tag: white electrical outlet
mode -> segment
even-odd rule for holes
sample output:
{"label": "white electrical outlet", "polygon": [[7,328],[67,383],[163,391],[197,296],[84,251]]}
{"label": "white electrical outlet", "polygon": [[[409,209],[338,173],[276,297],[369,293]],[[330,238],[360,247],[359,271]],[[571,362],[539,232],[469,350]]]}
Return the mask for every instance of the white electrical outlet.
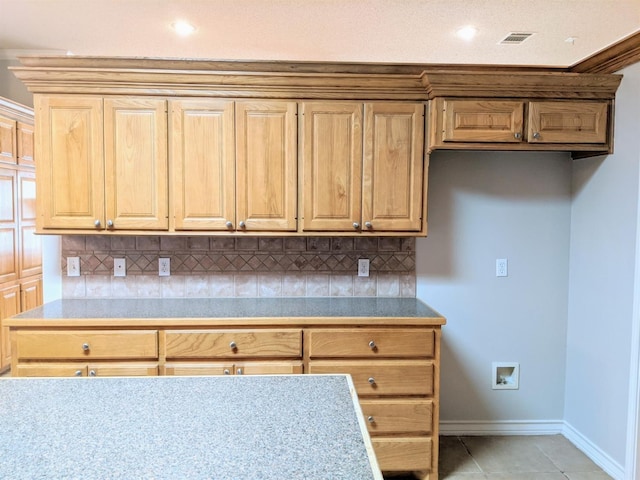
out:
{"label": "white electrical outlet", "polygon": [[67,276],[71,277],[80,276],[80,262],[79,257],[67,257]]}
{"label": "white electrical outlet", "polygon": [[159,265],[159,276],[170,276],[170,258],[159,258],[158,267]]}
{"label": "white electrical outlet", "polygon": [[115,258],[114,261],[114,276],[117,277],[125,277],[126,275],[126,259],[124,258]]}
{"label": "white electrical outlet", "polygon": [[496,276],[499,277],[504,277],[508,276],[508,260],[506,259],[496,259]]}
{"label": "white electrical outlet", "polygon": [[358,262],[358,276],[364,277],[368,277],[369,275],[369,259],[359,259]]}

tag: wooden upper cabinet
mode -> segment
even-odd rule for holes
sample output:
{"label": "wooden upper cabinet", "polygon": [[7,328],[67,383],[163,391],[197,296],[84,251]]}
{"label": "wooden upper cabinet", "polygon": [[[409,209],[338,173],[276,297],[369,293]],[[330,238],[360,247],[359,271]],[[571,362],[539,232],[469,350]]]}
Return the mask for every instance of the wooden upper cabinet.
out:
{"label": "wooden upper cabinet", "polygon": [[448,142],[521,142],[523,133],[524,103],[520,101],[468,100],[445,99],[441,108],[443,113],[442,140]]}
{"label": "wooden upper cabinet", "polygon": [[104,102],[105,119],[104,123],[106,215],[107,229],[168,230],[168,173],[166,101],[162,99],[128,98],[106,98]]}
{"label": "wooden upper cabinet", "polygon": [[17,163],[16,127],[17,123],[16,121],[5,117],[0,117],[0,162],[15,164]]}
{"label": "wooden upper cabinet", "polygon": [[297,102],[267,101],[237,101],[236,108],[236,174],[237,178],[236,197],[236,210],[237,228],[241,230],[293,231],[297,228]]}
{"label": "wooden upper cabinet", "polygon": [[0,283],[16,280],[19,274],[18,227],[17,184],[17,174],[16,170],[7,168],[5,169],[0,169]]}
{"label": "wooden upper cabinet", "polygon": [[234,102],[226,100],[202,100],[178,100],[170,101],[171,142],[171,159],[173,171],[173,204],[176,230],[231,230],[235,224],[235,156],[234,133]]}
{"label": "wooden upper cabinet", "polygon": [[527,138],[530,143],[582,143],[603,144],[607,142],[608,130],[608,102],[586,102],[555,101],[557,102],[529,102],[529,108]]}
{"label": "wooden upper cabinet", "polygon": [[55,97],[35,95],[36,126],[38,203],[38,229],[96,229],[95,222],[104,225],[104,169],[103,146],[103,102],[100,97],[68,96]]}
{"label": "wooden upper cabinet", "polygon": [[364,135],[362,222],[363,231],[420,231],[422,227],[424,140],[424,104],[371,103],[365,104]]}
{"label": "wooden upper cabinet", "polygon": [[35,166],[34,151],[34,129],[33,125],[21,122],[17,122],[17,156],[18,164],[26,166]]}
{"label": "wooden upper cabinet", "polygon": [[302,198],[304,219],[303,231],[359,231],[361,218],[362,158],[362,129],[363,107],[362,103],[338,102],[303,102],[302,107],[302,140],[303,189]]}

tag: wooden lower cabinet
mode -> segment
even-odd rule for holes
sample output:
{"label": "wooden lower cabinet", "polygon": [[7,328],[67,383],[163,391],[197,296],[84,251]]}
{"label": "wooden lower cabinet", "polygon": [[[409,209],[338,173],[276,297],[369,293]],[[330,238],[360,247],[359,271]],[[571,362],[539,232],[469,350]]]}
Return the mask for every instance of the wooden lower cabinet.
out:
{"label": "wooden lower cabinet", "polygon": [[63,376],[126,376],[149,375],[182,376],[209,375],[316,374],[349,374],[353,382],[380,467],[385,473],[412,472],[423,480],[437,480],[438,452],[440,329],[443,319],[342,319],[339,325],[334,318],[259,319],[256,325],[221,318],[198,322],[198,328],[183,328],[184,319],[158,321],[143,319],[119,320],[119,327],[105,328],[105,319],[77,320],[77,328],[71,328],[63,319],[58,327],[53,320],[11,326],[12,375],[24,377]]}

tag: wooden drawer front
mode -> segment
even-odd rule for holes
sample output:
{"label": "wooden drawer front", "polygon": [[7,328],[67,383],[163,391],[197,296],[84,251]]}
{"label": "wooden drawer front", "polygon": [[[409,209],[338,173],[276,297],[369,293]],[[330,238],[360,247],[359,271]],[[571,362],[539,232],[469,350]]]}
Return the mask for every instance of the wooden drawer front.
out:
{"label": "wooden drawer front", "polygon": [[20,331],[16,333],[18,359],[81,359],[85,358],[100,359],[158,359],[157,331],[131,331]]}
{"label": "wooden drawer front", "polygon": [[189,331],[166,331],[166,358],[205,358],[218,357],[222,358],[245,357],[301,357],[302,353],[301,330],[266,330],[252,331],[248,330],[228,331],[205,330],[199,331],[193,330]]}
{"label": "wooden drawer front", "polygon": [[399,433],[428,434],[432,433],[433,409],[433,405],[431,400],[413,400],[409,399],[395,400],[373,400],[361,399],[360,404],[370,435]]}
{"label": "wooden drawer front", "polygon": [[312,330],[309,335],[309,350],[311,358],[353,357],[433,357],[435,350],[435,335],[432,329],[327,329],[323,330]]}
{"label": "wooden drawer front", "polygon": [[608,104],[604,102],[529,102],[528,141],[534,143],[605,143],[607,139],[607,132]]}
{"label": "wooden drawer front", "polygon": [[286,374],[301,374],[303,370],[302,362],[260,362],[226,363],[183,363],[177,362],[166,364],[165,371],[165,375],[172,376],[218,375],[243,375]]}
{"label": "wooden drawer front", "polygon": [[418,438],[389,438],[385,439],[373,437],[372,442],[373,446],[379,466],[382,471],[408,471],[412,470],[429,471],[432,469],[432,441],[430,437]]}
{"label": "wooden drawer front", "polygon": [[12,371],[12,376],[23,377],[62,377],[87,376],[87,365],[82,363],[78,364],[69,363],[63,364],[50,363],[46,364],[26,364],[18,365],[15,372]]}
{"label": "wooden drawer front", "polygon": [[309,374],[351,374],[358,396],[387,395],[433,395],[433,381],[434,371],[432,362],[426,361],[397,361],[373,361],[369,362],[355,361],[313,361],[309,363]]}
{"label": "wooden drawer front", "polygon": [[128,364],[109,363],[107,364],[88,364],[88,376],[92,377],[93,376],[108,377],[113,376],[158,376],[158,363],[142,363],[138,364],[134,363]]}
{"label": "wooden drawer front", "polygon": [[442,136],[444,142],[509,142],[518,143],[522,141],[524,110],[524,102],[512,101],[474,100],[444,100],[444,114]]}
{"label": "wooden drawer front", "polygon": [[292,374],[303,374],[303,367],[301,362],[246,362],[234,364],[234,374],[255,375],[269,375]]}
{"label": "wooden drawer front", "polygon": [[165,375],[170,376],[192,376],[207,375],[211,376],[218,375],[230,375],[233,371],[233,364],[229,363],[167,363],[165,366]]}

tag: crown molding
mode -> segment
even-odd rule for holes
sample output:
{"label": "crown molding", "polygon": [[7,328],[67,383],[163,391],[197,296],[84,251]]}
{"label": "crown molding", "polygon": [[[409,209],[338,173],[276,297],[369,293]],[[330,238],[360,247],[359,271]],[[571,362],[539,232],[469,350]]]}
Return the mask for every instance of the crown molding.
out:
{"label": "crown molding", "polygon": [[577,73],[590,73],[607,74],[617,72],[626,67],[635,63],[640,62],[640,31],[623,40],[585,59],[569,68],[569,71]]}

